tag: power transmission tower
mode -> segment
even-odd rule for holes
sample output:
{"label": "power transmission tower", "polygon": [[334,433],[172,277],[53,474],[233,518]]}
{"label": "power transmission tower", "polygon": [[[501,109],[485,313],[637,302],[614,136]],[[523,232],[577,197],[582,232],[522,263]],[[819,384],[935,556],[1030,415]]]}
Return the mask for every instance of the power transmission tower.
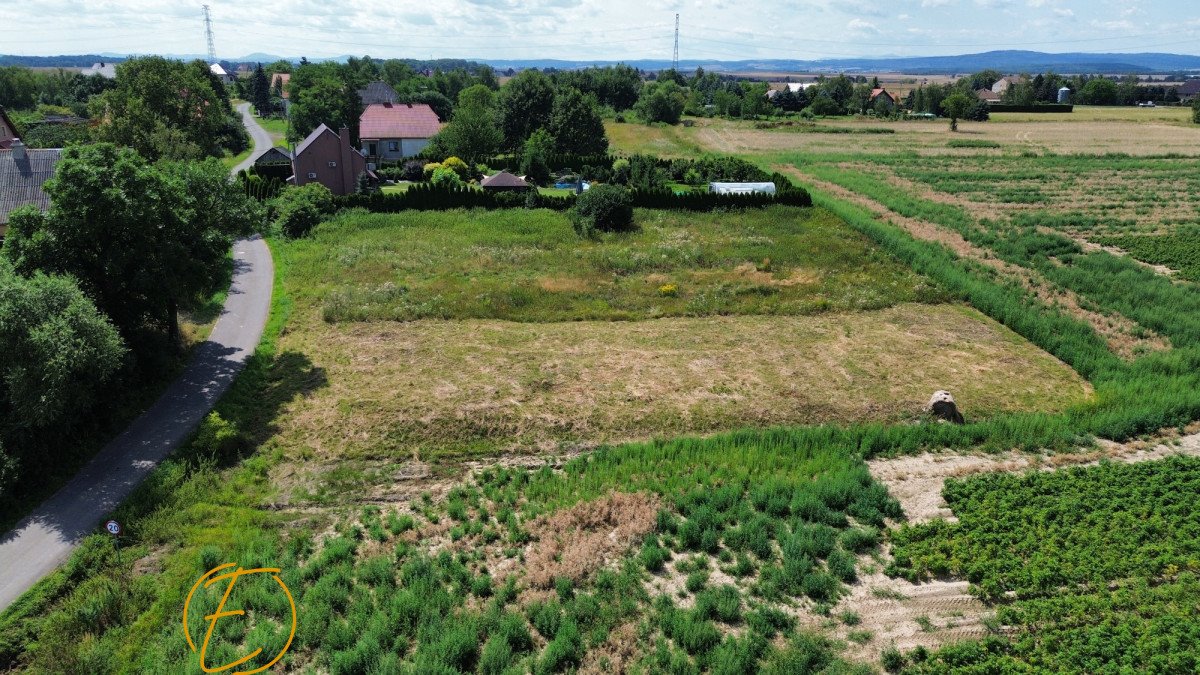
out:
{"label": "power transmission tower", "polygon": [[210,63],[216,63],[216,55],[210,15],[210,8],[207,4],[202,6],[204,11],[206,36],[207,40],[208,56]]}
{"label": "power transmission tower", "polygon": [[679,14],[677,13],[675,17],[675,31],[674,40],[673,63],[672,68],[678,73],[679,61]]}

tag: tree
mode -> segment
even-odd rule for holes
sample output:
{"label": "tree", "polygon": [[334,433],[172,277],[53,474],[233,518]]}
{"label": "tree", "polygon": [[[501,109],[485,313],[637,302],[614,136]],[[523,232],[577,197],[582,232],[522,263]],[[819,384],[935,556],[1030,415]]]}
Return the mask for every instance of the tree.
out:
{"label": "tree", "polygon": [[139,338],[147,329],[165,331],[173,347],[178,339],[177,311],[193,306],[216,291],[233,237],[250,232],[259,209],[230,177],[219,161],[151,165],[131,149],[105,143],[65,148],[55,176],[43,187],[52,199],[48,213],[25,213],[11,221],[3,252],[19,274],[69,274],[76,279],[85,293],[111,318],[124,337],[137,348]]}
{"label": "tree", "polygon": [[950,127],[951,131],[957,131],[958,127],[958,120],[966,116],[975,102],[971,98],[964,94],[955,92],[943,100],[942,105],[945,115],[950,118]]}
{"label": "tree", "polygon": [[[0,495],[23,463],[38,456],[44,462],[58,457],[46,457],[46,450],[60,449],[62,445],[54,442],[81,420],[87,419],[104,385],[120,368],[126,350],[115,328],[70,278],[37,273],[27,276],[17,275],[9,262],[0,259],[0,418],[5,422],[0,427]],[[20,221],[42,215],[32,206],[13,211],[11,218]]]}
{"label": "tree", "polygon": [[32,108],[37,101],[38,91],[37,79],[31,69],[20,66],[5,66],[0,68],[0,105],[11,109]]}
{"label": "tree", "polygon": [[118,66],[115,87],[92,99],[89,108],[92,117],[102,120],[95,132],[99,140],[132,147],[149,160],[198,158],[204,156],[221,156],[226,149],[237,152],[248,146],[248,138],[239,118],[234,115],[224,88],[201,60],[187,63],[155,56],[131,59]]}
{"label": "tree", "polygon": [[455,155],[473,164],[491,157],[500,147],[505,138],[496,120],[495,94],[484,85],[475,85],[462,91],[459,96],[458,105],[449,124],[430,141],[435,151],[444,155]]}
{"label": "tree", "polygon": [[537,129],[525,143],[522,154],[520,172],[526,176],[526,180],[536,185],[546,185],[550,179],[550,169],[547,158],[554,150],[554,138],[544,129]]}
{"label": "tree", "polygon": [[597,104],[593,97],[584,95],[578,90],[571,87],[559,91],[555,98],[549,130],[554,139],[556,151],[563,154],[580,155],[596,155],[605,153],[609,147],[603,123],[597,110]]}
{"label": "tree", "polygon": [[1112,105],[1117,102],[1118,88],[1116,83],[1103,77],[1099,77],[1090,80],[1079,89],[1079,100],[1086,105]]}
{"label": "tree", "polygon": [[270,83],[268,80],[266,73],[261,64],[258,64],[251,78],[251,102],[259,116],[264,117],[268,116],[272,113]]}
{"label": "tree", "polygon": [[633,198],[627,189],[617,185],[602,184],[595,186],[579,195],[570,215],[575,229],[582,236],[590,236],[596,231],[617,231],[631,229],[633,225]]}
{"label": "tree", "polygon": [[644,87],[635,108],[642,120],[648,123],[659,122],[664,122],[668,124],[677,124],[683,112],[686,98],[682,88],[671,79],[657,81]]}
{"label": "tree", "polygon": [[1192,119],[1193,123],[1200,124],[1200,97],[1196,97],[1193,101],[1192,106]]}
{"label": "tree", "polygon": [[349,127],[352,143],[357,143],[359,119],[362,111],[362,104],[355,87],[348,81],[349,73],[342,71],[342,67],[332,61],[318,64],[306,63],[295,69],[288,84],[290,107],[290,122],[287,139],[294,143],[303,139],[321,124],[325,124],[336,132],[343,126]]}
{"label": "tree", "polygon": [[535,130],[549,127],[554,105],[555,94],[551,80],[539,71],[532,69],[527,69],[519,73],[499,90],[499,104],[505,148],[518,149]]}

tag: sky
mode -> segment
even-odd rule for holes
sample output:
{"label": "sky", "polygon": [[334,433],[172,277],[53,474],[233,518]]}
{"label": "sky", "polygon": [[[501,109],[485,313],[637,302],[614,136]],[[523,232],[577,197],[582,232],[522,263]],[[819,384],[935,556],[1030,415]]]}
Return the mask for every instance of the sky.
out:
{"label": "sky", "polygon": [[[549,58],[605,61],[671,58],[676,12],[680,15],[680,60],[734,60],[764,58],[810,60],[845,57],[951,55],[1007,48],[1052,52],[1123,52],[1156,51],[1200,55],[1200,4],[1193,0],[697,0],[351,0],[272,0],[268,2],[209,0],[217,57],[232,60],[254,53],[313,58],[368,54],[374,57],[514,59]],[[0,0],[0,53],[32,55],[103,53],[202,55],[207,51],[201,5],[169,0]]]}

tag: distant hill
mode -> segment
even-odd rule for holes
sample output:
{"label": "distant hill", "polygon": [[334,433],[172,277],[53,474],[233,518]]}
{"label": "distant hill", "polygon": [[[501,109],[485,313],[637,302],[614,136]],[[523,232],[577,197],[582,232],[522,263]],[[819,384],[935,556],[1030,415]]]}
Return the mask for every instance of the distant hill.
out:
{"label": "distant hill", "polygon": [[[1175,73],[1185,71],[1200,71],[1200,56],[1160,53],[1054,53],[1008,50],[950,56],[913,57],[851,58],[813,60],[751,59],[732,61],[698,60],[680,60],[680,70],[690,71],[698,67],[720,72],[894,72],[916,75],[963,74],[992,68],[1008,73],[1054,71],[1061,74],[1126,74]],[[486,63],[500,70],[530,68],[578,69],[595,65],[612,65],[619,61],[544,59],[446,59],[428,60],[404,59],[418,67],[451,69],[465,64]],[[0,55],[0,65],[18,65],[38,67],[83,67],[100,60],[119,62],[122,58],[111,55],[54,56],[40,57]],[[620,62],[645,70],[659,70],[670,67],[671,61],[660,59],[639,59]],[[254,53],[238,59],[221,59],[230,63],[269,62],[281,57],[261,53]],[[347,55],[330,58],[311,58],[312,61],[346,61]],[[299,61],[298,57],[282,57],[293,62]]]}

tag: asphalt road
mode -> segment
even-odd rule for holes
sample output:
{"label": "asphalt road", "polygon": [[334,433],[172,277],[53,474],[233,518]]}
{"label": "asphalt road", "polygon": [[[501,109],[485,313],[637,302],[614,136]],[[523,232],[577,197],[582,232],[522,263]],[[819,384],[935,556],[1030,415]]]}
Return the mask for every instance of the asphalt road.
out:
{"label": "asphalt road", "polygon": [[[273,263],[269,249],[259,237],[235,242],[232,284],[224,308],[207,341],[197,346],[186,370],[147,411],[97,454],[68,484],[16,525],[14,529],[0,537],[0,612],[65,560],[83,537],[99,531],[100,522],[125,499],[158,463],[182,443],[230,385],[258,346],[269,311],[273,281]],[[255,143],[254,156],[272,145],[269,135],[250,117],[247,104],[238,107]],[[250,159],[234,169],[234,173],[250,164]]]}
{"label": "asphalt road", "polygon": [[249,132],[253,143],[254,149],[250,156],[230,171],[235,174],[239,171],[246,169],[252,164],[254,158],[262,152],[272,147],[272,140],[268,132],[260,126],[250,113],[250,103],[242,103],[235,108],[242,116],[243,123]]}

